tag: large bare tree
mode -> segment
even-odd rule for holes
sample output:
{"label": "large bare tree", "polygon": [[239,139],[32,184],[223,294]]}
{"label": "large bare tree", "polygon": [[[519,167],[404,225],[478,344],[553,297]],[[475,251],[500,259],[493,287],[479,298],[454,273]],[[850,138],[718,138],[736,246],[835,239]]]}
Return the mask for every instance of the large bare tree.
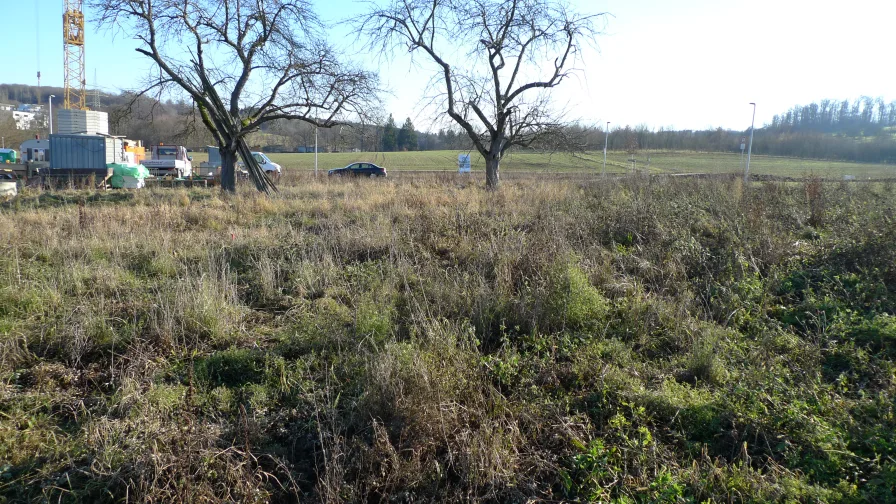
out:
{"label": "large bare tree", "polygon": [[572,74],[583,45],[592,43],[596,34],[595,23],[603,14],[580,14],[558,0],[391,0],[386,7],[375,6],[357,22],[372,47],[387,53],[400,48],[422,56],[436,65],[428,93],[429,103],[445,111],[450,118],[462,127],[486,162],[486,186],[491,189],[498,188],[501,157],[513,146],[525,147],[562,140],[565,135],[563,112],[553,107],[552,91]]}
{"label": "large bare tree", "polygon": [[242,159],[258,189],[266,192],[275,188],[252,157],[245,141],[247,134],[259,130],[264,123],[280,119],[296,119],[322,127],[330,127],[355,114],[373,109],[378,89],[375,75],[341,61],[336,51],[323,40],[321,25],[307,0],[91,0],[90,5],[99,15],[100,25],[129,34],[141,43],[136,51],[152,60],[158,68],[142,92],[169,90],[185,92],[194,102],[202,121],[212,134],[219,147],[222,160],[222,189],[235,192],[235,170],[238,157]]}

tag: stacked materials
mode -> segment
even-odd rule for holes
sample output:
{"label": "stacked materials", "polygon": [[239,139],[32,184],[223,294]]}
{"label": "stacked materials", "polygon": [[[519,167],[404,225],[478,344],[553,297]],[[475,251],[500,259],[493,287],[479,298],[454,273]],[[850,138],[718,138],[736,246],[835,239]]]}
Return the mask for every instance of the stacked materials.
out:
{"label": "stacked materials", "polygon": [[133,164],[111,163],[106,166],[112,170],[112,175],[109,180],[112,187],[116,188],[137,189],[145,186],[145,179],[151,176],[148,169],[143,164]]}

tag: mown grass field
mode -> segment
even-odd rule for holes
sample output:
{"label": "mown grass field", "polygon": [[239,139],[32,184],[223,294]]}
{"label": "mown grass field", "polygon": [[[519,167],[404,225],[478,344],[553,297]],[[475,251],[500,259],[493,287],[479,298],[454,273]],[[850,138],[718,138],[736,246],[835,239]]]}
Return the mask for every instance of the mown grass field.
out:
{"label": "mown grass field", "polygon": [[[858,178],[896,177],[896,166],[889,165],[753,156],[751,160],[751,174],[801,177],[813,175],[828,178],[841,178],[845,175],[852,175]],[[319,170],[345,166],[353,162],[366,161],[377,163],[394,173],[406,171],[457,171],[457,151],[425,151],[420,152],[364,153],[319,153],[318,158]],[[656,173],[743,173],[743,166],[740,154],[664,151],[645,151],[637,153],[635,167],[638,171]],[[600,174],[603,170],[603,152],[591,152],[579,155],[512,152],[502,161],[501,170],[506,173],[527,172],[591,173]],[[305,171],[314,169],[314,153],[301,154],[269,154],[272,160],[280,164],[287,170]],[[633,166],[625,152],[609,152],[606,172],[617,174],[628,173]],[[472,152],[472,171],[484,173],[484,161],[478,153]],[[203,153],[194,153],[194,161],[198,162],[207,159]]]}
{"label": "mown grass field", "polygon": [[244,188],[234,197],[213,189],[43,193],[30,190],[0,205],[0,500],[7,502],[592,502],[644,503],[723,502],[895,502],[896,490],[896,187],[893,183],[758,183],[746,188],[736,176],[728,180],[626,178],[593,181],[509,180],[494,194],[465,178],[443,174],[381,180],[326,180],[295,172],[286,175],[280,193],[267,199]]}

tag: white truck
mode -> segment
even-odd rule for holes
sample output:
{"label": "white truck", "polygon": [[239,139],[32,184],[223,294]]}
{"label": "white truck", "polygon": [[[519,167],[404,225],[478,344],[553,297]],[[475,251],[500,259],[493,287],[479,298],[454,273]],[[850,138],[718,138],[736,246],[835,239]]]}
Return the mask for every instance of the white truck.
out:
{"label": "white truck", "polygon": [[151,147],[151,151],[150,156],[146,159],[142,163],[149,171],[153,176],[160,177],[173,176],[177,178],[188,177],[192,175],[192,157],[187,154],[186,148],[182,146],[166,145],[156,145]]}

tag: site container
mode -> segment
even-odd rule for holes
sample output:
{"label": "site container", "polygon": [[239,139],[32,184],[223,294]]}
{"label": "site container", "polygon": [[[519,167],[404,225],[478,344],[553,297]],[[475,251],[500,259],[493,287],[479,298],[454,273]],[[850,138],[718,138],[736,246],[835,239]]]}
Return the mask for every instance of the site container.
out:
{"label": "site container", "polygon": [[33,139],[27,140],[21,144],[20,150],[22,155],[22,160],[32,162],[37,161],[44,162],[48,162],[50,158],[49,145],[50,147],[49,139],[44,138],[42,139]]}
{"label": "site container", "polygon": [[108,163],[115,163],[123,161],[122,139],[95,135],[65,135],[55,134],[50,136],[50,150],[52,154],[50,161],[50,170],[101,171],[106,172]]}
{"label": "site container", "polygon": [[214,146],[207,146],[208,158],[208,164],[215,166],[221,166],[221,158],[219,148]]}
{"label": "site container", "polygon": [[17,162],[17,151],[10,149],[0,148],[0,164],[15,163]]}

